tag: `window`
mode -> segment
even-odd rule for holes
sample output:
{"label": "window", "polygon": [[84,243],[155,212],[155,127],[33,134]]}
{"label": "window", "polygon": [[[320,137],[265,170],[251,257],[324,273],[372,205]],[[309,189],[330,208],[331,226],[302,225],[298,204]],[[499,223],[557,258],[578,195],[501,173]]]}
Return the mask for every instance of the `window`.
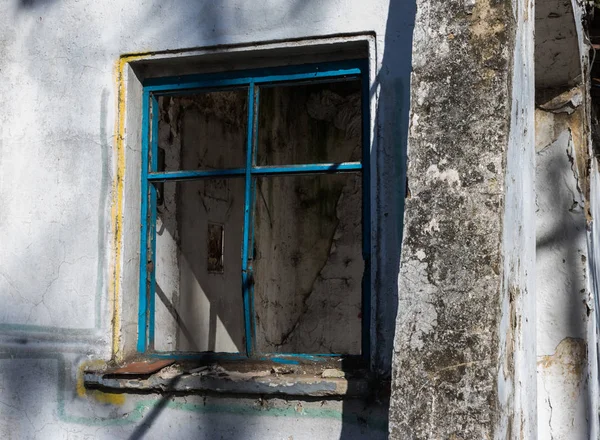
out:
{"label": "window", "polygon": [[368,104],[368,75],[364,61],[342,62],[146,80],[143,87],[142,182],[140,284],[137,351],[167,357],[279,357],[303,355],[368,357],[369,352],[370,256]]}

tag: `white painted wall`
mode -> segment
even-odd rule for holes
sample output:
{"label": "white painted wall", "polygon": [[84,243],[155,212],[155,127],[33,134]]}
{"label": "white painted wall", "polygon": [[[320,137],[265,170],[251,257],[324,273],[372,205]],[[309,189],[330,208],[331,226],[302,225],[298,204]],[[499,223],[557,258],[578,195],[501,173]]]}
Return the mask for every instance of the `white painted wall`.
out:
{"label": "white painted wall", "polygon": [[[118,262],[123,272],[137,270],[136,247],[139,216],[130,193],[124,193],[122,230],[116,231],[113,224],[119,162],[115,147],[117,143],[117,66],[120,55],[127,54],[369,32],[376,44],[371,46],[373,120],[378,119],[378,137],[374,141],[372,166],[379,171],[372,187],[380,202],[372,211],[392,213],[374,225],[375,249],[381,266],[395,266],[403,189],[399,169],[406,132],[409,90],[410,52],[414,6],[411,2],[390,8],[388,0],[376,0],[367,6],[360,0],[267,1],[259,3],[243,0],[215,1],[115,1],[11,0],[0,3],[0,92],[5,106],[0,111],[0,260],[0,358],[0,438],[135,438],[143,422],[153,423],[151,437],[189,438],[192,434],[201,438],[370,438],[385,437],[385,412],[371,415],[367,425],[359,423],[345,401],[325,405],[295,402],[287,411],[255,401],[210,401],[206,413],[196,407],[187,407],[184,399],[171,400],[163,411],[155,408],[159,400],[85,393],[77,381],[81,370],[95,359],[109,359],[113,347],[134,342],[136,329],[133,321],[123,322],[121,340],[112,343],[112,320],[121,321],[121,313],[136,313],[137,290],[127,285],[114,287],[113,270]],[[374,363],[377,370],[389,370],[394,306],[374,309],[378,342]],[[397,278],[389,271],[378,280],[382,293],[394,292]],[[133,162],[126,161],[125,177],[134,193],[139,170]],[[139,134],[128,132],[127,155],[138,155]],[[135,109],[128,108],[125,127],[138,125]],[[127,88],[129,102],[139,102],[139,87]],[[114,248],[116,233],[126,232],[120,245]],[[377,101],[379,87],[386,91],[386,100]],[[378,252],[383,241],[388,250],[385,257]]]}
{"label": "white painted wall", "polygon": [[[599,295],[600,289],[600,249],[598,245],[600,238],[600,222],[592,220],[591,226],[588,230],[588,257],[589,266],[588,289],[590,293],[589,303],[592,309],[587,325],[587,355],[589,402],[588,406],[590,426],[590,438],[598,438],[600,434],[598,411],[600,399],[599,362],[598,353],[600,305]],[[591,165],[590,192],[590,210],[594,219],[600,218],[600,207],[598,202],[600,198],[600,175],[597,162],[593,161]]]}
{"label": "white painted wall", "polygon": [[[589,90],[589,41],[583,28],[585,9],[579,2],[546,2],[536,10],[536,81],[541,109],[536,110],[536,220],[537,380],[538,438],[569,439],[598,438],[598,372],[596,319],[598,311],[597,221],[598,213],[598,170],[594,156],[589,124],[591,108]],[[545,88],[555,86],[568,86],[580,84],[568,92],[558,96]],[[563,22],[554,24],[550,14]],[[543,101],[554,98],[547,104]],[[546,69],[550,62],[552,69]]]}
{"label": "white painted wall", "polygon": [[[595,342],[587,340],[588,304],[589,292],[587,288],[588,259],[585,208],[585,203],[578,187],[577,176],[572,164],[575,153],[570,130],[565,125],[551,142],[540,141],[537,146],[536,163],[536,233],[537,237],[536,258],[538,393],[538,431],[541,438],[589,439],[589,402],[587,372],[587,345]],[[538,132],[543,138],[543,133],[555,129],[554,115],[538,110]]]}
{"label": "white painted wall", "polygon": [[501,298],[500,347],[500,373],[498,377],[498,394],[502,412],[494,438],[540,438],[536,423],[538,415],[536,403],[533,398],[537,393],[535,379],[535,319],[536,315],[535,242],[536,237],[534,204],[535,194],[535,129],[534,24],[530,17],[535,16],[535,3],[524,0],[513,1],[513,14],[517,23],[511,85],[510,125],[504,184],[504,210],[502,244],[503,264],[503,282]]}
{"label": "white painted wall", "polygon": [[[148,438],[283,438],[287,439],[386,438],[385,411],[368,409],[367,423],[355,416],[365,409],[345,402],[266,402],[256,399],[169,399],[161,410],[157,396],[111,396],[83,391],[79,381],[81,369],[96,359],[108,359],[112,354],[112,325],[115,311],[137,313],[137,289],[124,283],[116,300],[112,272],[116,261],[112,206],[116,181],[117,65],[120,55],[359,33],[374,35],[369,56],[372,71],[371,98],[373,144],[372,159],[374,205],[372,209],[374,251],[378,270],[373,279],[380,294],[374,301],[374,369],[385,372],[390,362],[397,294],[397,281],[404,186],[403,162],[407,130],[411,47],[415,7],[413,1],[372,0],[367,8],[361,0],[267,0],[260,2],[245,0],[172,0],[126,1],[6,0],[0,3],[0,138],[0,336],[0,438],[135,439],[149,426]],[[124,194],[123,230],[131,232],[122,238],[121,271],[137,272],[136,249],[139,214],[129,193]],[[556,328],[569,329],[570,312],[544,321],[537,333],[544,356],[553,354],[562,337]],[[514,58],[520,62],[517,78],[530,94],[530,40]],[[562,373],[551,370],[551,377],[540,376],[541,383],[550,387],[542,399],[554,392],[565,393],[574,383],[553,379]],[[140,192],[136,162],[126,161],[127,191]],[[517,409],[531,419],[531,385],[523,387]],[[136,333],[135,323],[124,321],[119,346],[131,345]],[[139,134],[127,133],[127,158],[139,154]],[[566,280],[564,272],[547,270],[544,280],[551,287]],[[550,292],[555,297],[547,308],[551,312],[567,304],[564,292]],[[531,190],[527,171],[510,191]],[[125,126],[136,127],[139,109],[128,108]],[[132,78],[127,93],[128,102],[142,101]],[[530,114],[513,126],[514,130],[530,127]],[[581,272],[574,273],[570,286],[582,284]],[[522,164],[515,155],[511,170],[515,175]],[[526,211],[530,193],[516,203]],[[530,245],[531,229],[526,230],[524,246]],[[561,419],[553,418],[558,430],[565,428]],[[526,368],[518,373],[525,381],[529,376]],[[575,417],[583,405],[577,396]],[[532,353],[521,346],[525,361]],[[588,409],[593,418],[597,400]],[[533,287],[529,277],[522,284]],[[589,357],[596,354],[588,344]],[[560,258],[550,252],[548,259]],[[528,264],[520,270],[533,270]]]}

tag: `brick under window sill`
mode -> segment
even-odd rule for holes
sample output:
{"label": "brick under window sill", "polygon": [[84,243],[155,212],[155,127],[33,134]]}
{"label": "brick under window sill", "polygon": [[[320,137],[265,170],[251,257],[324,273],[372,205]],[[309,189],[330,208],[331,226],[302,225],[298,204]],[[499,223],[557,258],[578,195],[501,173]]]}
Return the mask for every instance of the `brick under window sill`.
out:
{"label": "brick under window sill", "polygon": [[284,365],[271,361],[215,362],[203,364],[160,360],[162,361],[142,361],[134,362],[115,368],[108,368],[84,371],[84,383],[87,388],[116,392],[147,393],[177,393],[186,394],[216,393],[246,395],[272,395],[304,397],[364,397],[373,394],[372,380],[366,370],[353,369],[350,373],[337,368],[334,360],[323,362],[305,362],[294,365]]}

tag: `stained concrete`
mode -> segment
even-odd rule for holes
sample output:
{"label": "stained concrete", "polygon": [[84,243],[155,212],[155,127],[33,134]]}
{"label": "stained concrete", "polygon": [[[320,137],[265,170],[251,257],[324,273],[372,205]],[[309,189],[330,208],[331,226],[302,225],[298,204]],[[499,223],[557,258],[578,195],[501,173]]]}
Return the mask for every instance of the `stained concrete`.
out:
{"label": "stained concrete", "polygon": [[473,3],[419,1],[414,46],[411,113],[404,233],[399,284],[399,298],[390,417],[390,437],[395,439],[456,438],[535,438],[535,406],[526,397],[535,393],[535,351],[524,347],[535,327],[525,323],[534,309],[532,284],[533,246],[533,133],[529,128],[533,122],[533,24],[533,4],[526,2],[477,2]]}

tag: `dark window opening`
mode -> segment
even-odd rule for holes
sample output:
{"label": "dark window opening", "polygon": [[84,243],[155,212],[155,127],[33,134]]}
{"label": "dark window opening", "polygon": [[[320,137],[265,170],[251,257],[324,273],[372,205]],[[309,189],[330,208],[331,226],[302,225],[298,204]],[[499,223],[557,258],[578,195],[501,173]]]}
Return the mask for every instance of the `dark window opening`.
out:
{"label": "dark window opening", "polygon": [[282,68],[280,75],[195,79],[145,86],[147,139],[143,149],[147,158],[147,171],[143,170],[142,256],[146,261],[141,270],[140,315],[138,350],[156,353],[229,353],[243,356],[268,355],[366,355],[369,328],[367,307],[369,258],[368,181],[365,129],[366,74],[364,68],[309,69],[303,66],[299,75]]}

